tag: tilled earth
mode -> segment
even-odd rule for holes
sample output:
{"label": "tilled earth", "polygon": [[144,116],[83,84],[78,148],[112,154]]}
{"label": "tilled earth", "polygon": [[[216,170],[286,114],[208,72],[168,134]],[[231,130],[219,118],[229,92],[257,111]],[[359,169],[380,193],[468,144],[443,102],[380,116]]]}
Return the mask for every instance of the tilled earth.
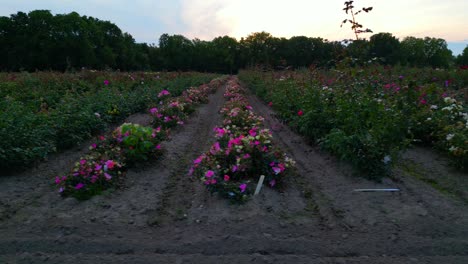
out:
{"label": "tilled earth", "polygon": [[[54,177],[68,171],[76,160],[88,150],[89,142],[77,149],[53,156],[36,168],[14,175],[0,177],[0,263],[293,263],[468,263],[468,176],[449,169],[444,159],[425,149],[411,150],[403,156],[402,164],[397,167],[393,176],[378,183],[352,176],[349,167],[311,145],[276,119],[271,109],[254,96],[248,96],[255,111],[265,118],[265,125],[272,129],[275,140],[297,163],[297,176],[288,179],[284,190],[280,192],[266,188],[245,205],[231,205],[223,199],[210,195],[198,181],[187,176],[187,172],[193,160],[209,148],[214,139],[213,128],[222,122],[218,112],[224,102],[222,88],[216,93],[210,97],[210,104],[202,105],[185,125],[172,131],[172,140],[164,143],[166,151],[161,159],[128,171],[125,187],[79,203],[73,198],[61,198],[52,184]],[[359,188],[400,188],[399,192],[392,193],[378,192],[353,192]],[[149,120],[143,115],[136,115],[127,120],[145,124]]]}

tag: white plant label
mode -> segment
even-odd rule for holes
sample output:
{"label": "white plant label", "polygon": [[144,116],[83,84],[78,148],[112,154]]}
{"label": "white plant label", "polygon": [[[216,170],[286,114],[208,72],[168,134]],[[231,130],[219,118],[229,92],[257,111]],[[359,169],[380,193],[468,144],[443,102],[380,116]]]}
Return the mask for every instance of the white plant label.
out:
{"label": "white plant label", "polygon": [[263,180],[264,182],[265,177],[266,176],[262,175],[260,177],[257,185],[256,188],[254,195],[254,196],[258,194],[260,191],[263,185]]}

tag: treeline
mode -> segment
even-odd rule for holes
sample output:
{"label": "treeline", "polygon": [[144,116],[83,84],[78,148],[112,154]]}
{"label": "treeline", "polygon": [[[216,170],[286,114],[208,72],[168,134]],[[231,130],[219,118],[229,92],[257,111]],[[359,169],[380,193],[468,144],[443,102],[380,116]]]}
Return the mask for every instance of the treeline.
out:
{"label": "treeline", "polygon": [[247,66],[262,65],[270,68],[305,67],[312,65],[330,67],[343,60],[356,65],[374,62],[389,65],[397,65],[443,67],[468,64],[468,47],[458,58],[454,58],[444,39],[407,37],[401,41],[389,33],[381,33],[371,36],[369,40],[360,40],[347,43],[303,36],[292,37],[288,39],[275,37],[265,32],[254,33],[239,41],[234,38],[226,36],[214,38],[211,42],[197,39],[191,40],[181,35],[162,35],[157,46],[144,43],[136,43],[130,34],[122,32],[115,24],[92,17],[82,16],[75,12],[64,14],[52,15],[48,10],[37,10],[27,13],[19,12],[8,17],[0,17],[0,71],[22,71],[48,70],[69,71],[83,68],[100,69],[119,69],[124,71],[141,70],[183,70],[194,70],[204,72],[213,72],[232,73]]}

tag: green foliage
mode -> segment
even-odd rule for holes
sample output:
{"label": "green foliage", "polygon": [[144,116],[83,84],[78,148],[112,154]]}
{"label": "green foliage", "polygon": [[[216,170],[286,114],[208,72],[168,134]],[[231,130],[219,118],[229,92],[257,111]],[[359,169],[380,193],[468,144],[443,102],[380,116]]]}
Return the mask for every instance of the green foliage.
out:
{"label": "green foliage", "polygon": [[271,105],[276,111],[278,116],[308,138],[318,143],[325,149],[354,165],[356,171],[368,177],[379,178],[389,173],[393,162],[398,156],[399,152],[414,141],[436,146],[449,155],[456,166],[465,169],[467,165],[468,150],[466,147],[468,131],[468,119],[466,106],[462,103],[463,94],[456,91],[466,85],[465,71],[460,70],[454,71],[382,68],[375,67],[356,69],[348,68],[343,71],[279,72],[242,71],[239,76],[253,91]]}
{"label": "green foliage", "polygon": [[174,95],[180,94],[187,88],[207,82],[216,76],[212,74],[199,74],[189,73],[179,74],[169,73],[165,74],[157,73],[131,73],[82,72],[77,74],[39,73],[31,74],[0,74],[0,136],[2,140],[0,144],[0,170],[17,170],[22,166],[46,158],[49,153],[69,148],[76,145],[112,124],[121,121],[130,114],[146,110],[157,98],[158,93],[163,89],[167,89]]}

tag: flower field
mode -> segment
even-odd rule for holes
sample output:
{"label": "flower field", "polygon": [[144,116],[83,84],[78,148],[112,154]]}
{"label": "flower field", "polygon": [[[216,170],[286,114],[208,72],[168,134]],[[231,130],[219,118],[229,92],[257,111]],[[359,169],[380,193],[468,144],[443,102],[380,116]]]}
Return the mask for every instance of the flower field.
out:
{"label": "flower field", "polygon": [[170,129],[177,125],[183,125],[185,120],[198,104],[207,102],[208,95],[215,92],[223,83],[223,79],[214,79],[208,84],[204,84],[198,87],[192,87],[182,92],[182,95],[175,97],[166,89],[159,92],[156,100],[149,105],[155,105],[147,111],[153,118],[152,127],[145,127],[137,124],[125,123],[114,130],[110,136],[99,136],[98,141],[90,146],[90,152],[79,160],[69,174],[55,177],[55,183],[59,189],[59,193],[65,196],[71,195],[79,199],[86,199],[122,182],[127,169],[142,161],[153,160],[162,154],[161,142],[169,139]]}
{"label": "flower field", "polygon": [[160,92],[165,89],[175,96],[181,95],[185,89],[191,86],[197,86],[214,78],[216,74],[186,73],[120,73],[85,71],[74,74],[63,74],[47,72],[31,73],[0,73],[0,135],[2,139],[0,146],[0,171],[11,170],[20,170],[34,162],[47,158],[48,154],[75,146],[84,140],[114,124],[133,113],[143,111],[156,101]]}
{"label": "flower field", "polygon": [[308,138],[342,159],[351,163],[358,172],[362,172],[370,178],[379,178],[388,175],[402,151],[415,144],[432,146],[449,156],[454,166],[466,170],[468,166],[468,110],[465,102],[467,95],[468,71],[460,69],[451,71],[415,69],[398,69],[379,67],[359,69],[344,69],[333,71],[326,71],[311,69],[307,71],[285,72],[265,72],[252,70],[241,72],[239,76],[242,81],[275,110],[280,118]]}

